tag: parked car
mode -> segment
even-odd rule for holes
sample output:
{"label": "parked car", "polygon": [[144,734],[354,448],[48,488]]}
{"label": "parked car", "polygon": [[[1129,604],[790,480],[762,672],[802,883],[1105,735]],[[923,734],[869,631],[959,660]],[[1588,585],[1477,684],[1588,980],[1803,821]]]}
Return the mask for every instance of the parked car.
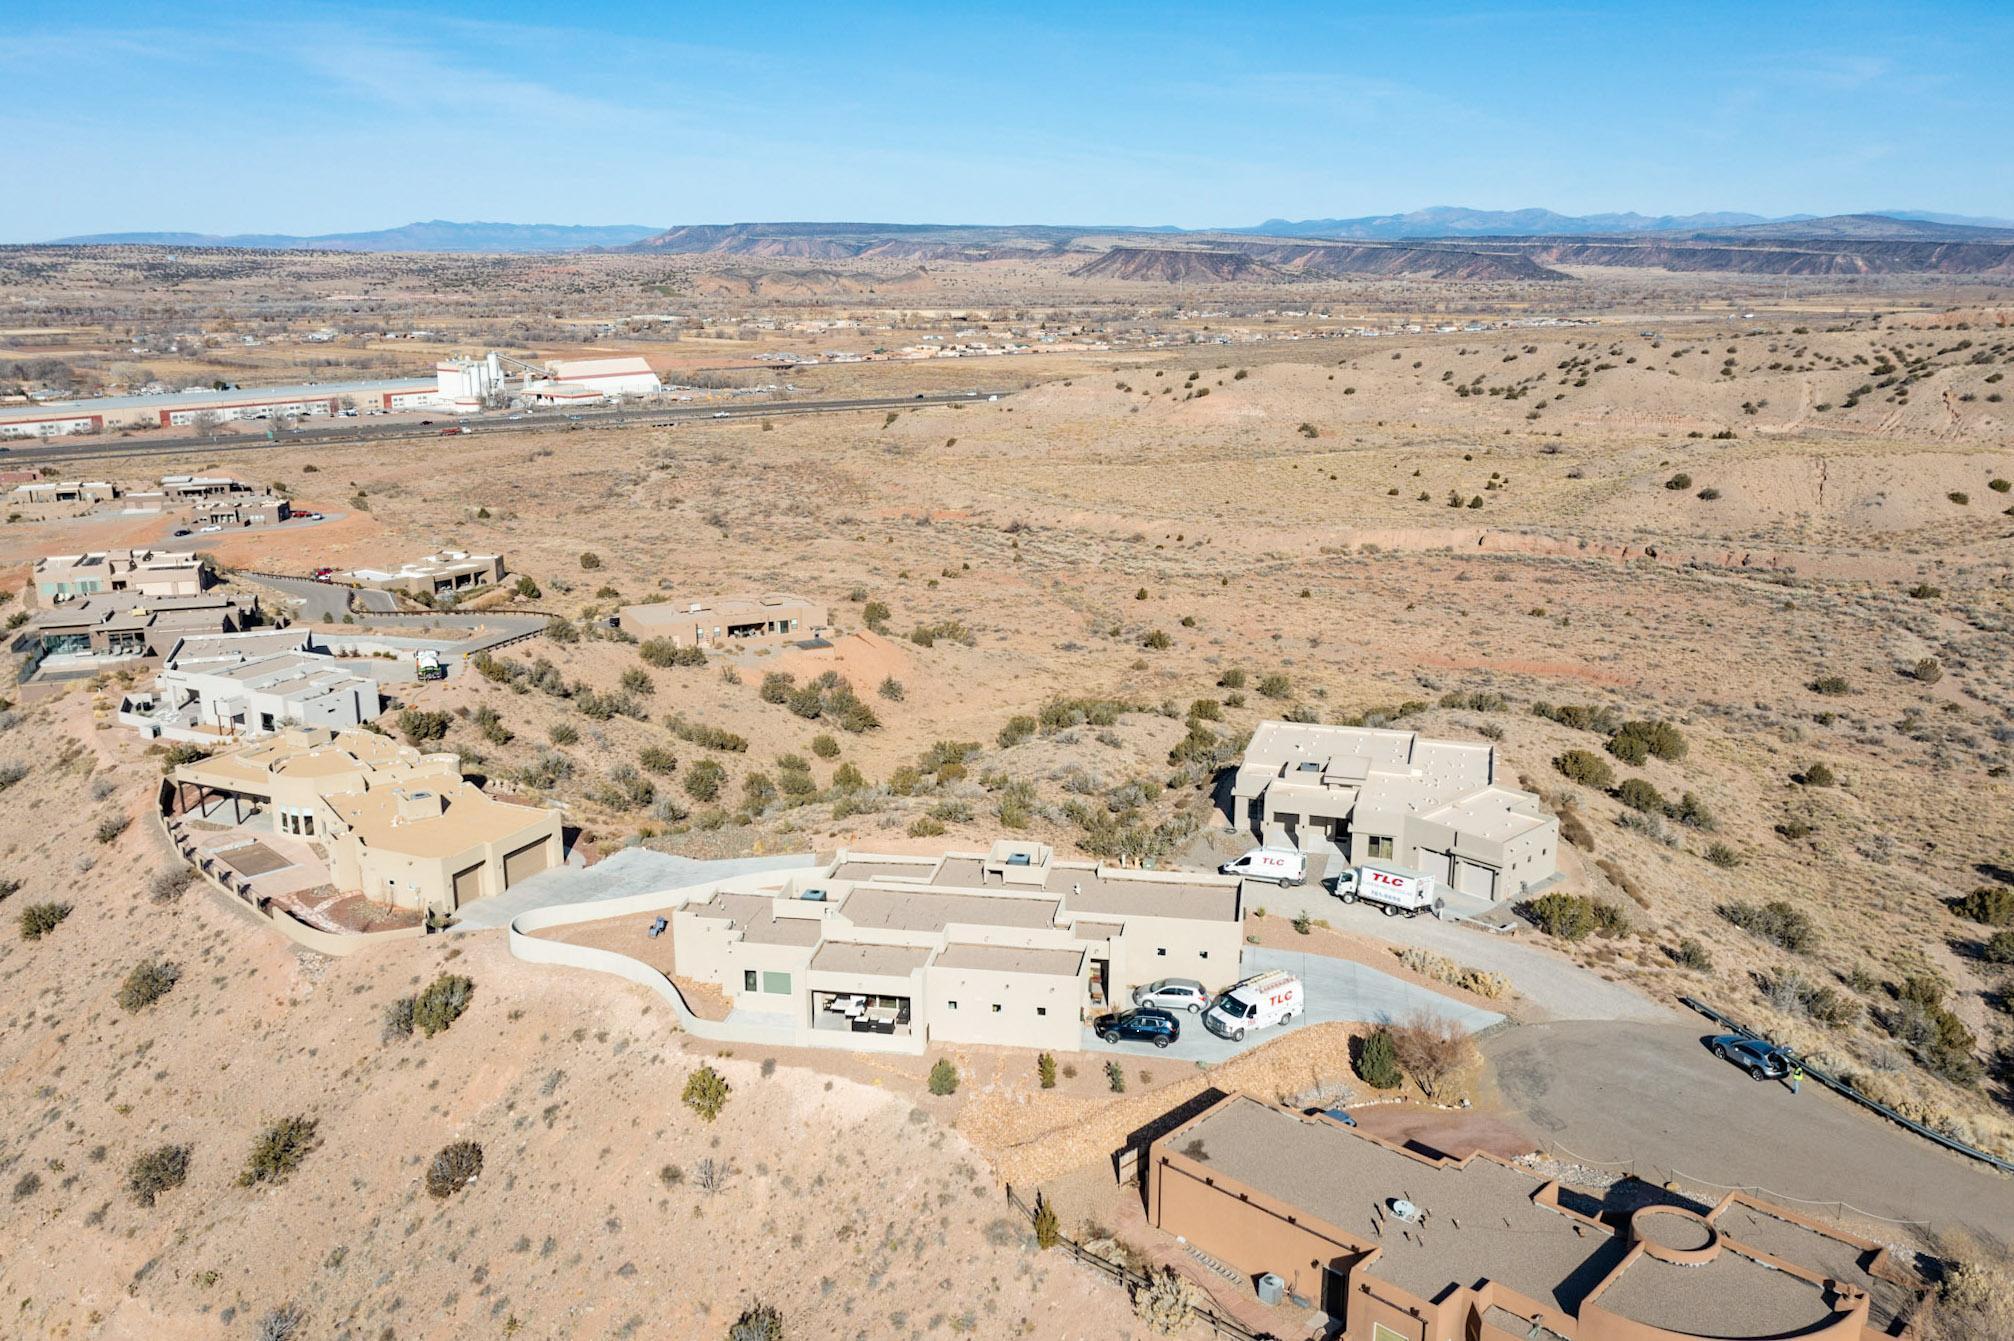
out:
{"label": "parked car", "polygon": [[224,528],[220,525],[214,524],[200,527],[198,533],[205,534],[221,532]]}
{"label": "parked car", "polygon": [[1136,1008],[1102,1016],[1094,1022],[1094,1030],[1099,1038],[1106,1043],[1117,1043],[1121,1041],[1147,1041],[1159,1048],[1165,1048],[1180,1038],[1180,1025],[1174,1016],[1163,1010],[1148,1008]]}
{"label": "parked car", "polygon": [[450,426],[440,430],[439,436],[451,436],[460,435],[468,431],[459,426]]}
{"label": "parked car", "polygon": [[1794,1056],[1787,1050],[1767,1040],[1732,1034],[1712,1038],[1708,1045],[1716,1056],[1742,1068],[1756,1081],[1780,1079],[1788,1075],[1795,1064]]}
{"label": "parked car", "polygon": [[712,416],[712,418],[718,419],[731,417],[727,411],[717,411]]}
{"label": "parked car", "polygon": [[1203,1023],[1213,1034],[1241,1042],[1248,1031],[1287,1022],[1302,1013],[1305,1007],[1304,989],[1299,979],[1283,969],[1264,972],[1242,981],[1218,996],[1203,1015]]}
{"label": "parked car", "polygon": [[332,583],[334,569],[325,566],[314,569],[311,573],[312,580],[322,583]]}
{"label": "parked car", "polygon": [[1184,1010],[1193,1014],[1198,1013],[1209,1004],[1210,994],[1203,984],[1195,980],[1182,978],[1167,978],[1135,988],[1133,996],[1137,1006],[1169,1011]]}
{"label": "parked car", "polygon": [[434,422],[430,419],[423,419],[419,421],[419,426],[432,426]]}
{"label": "parked car", "polygon": [[188,536],[192,533],[189,528],[176,528],[172,533],[173,536],[178,537]]}
{"label": "parked car", "polygon": [[1237,875],[1247,879],[1274,882],[1282,887],[1301,884],[1306,879],[1307,861],[1305,854],[1293,849],[1260,847],[1220,866],[1220,873]]}
{"label": "parked car", "polygon": [[1412,916],[1435,905],[1437,892],[1436,883],[1433,877],[1397,868],[1367,863],[1341,873],[1334,880],[1333,893],[1346,904],[1362,901],[1378,905],[1386,916]]}

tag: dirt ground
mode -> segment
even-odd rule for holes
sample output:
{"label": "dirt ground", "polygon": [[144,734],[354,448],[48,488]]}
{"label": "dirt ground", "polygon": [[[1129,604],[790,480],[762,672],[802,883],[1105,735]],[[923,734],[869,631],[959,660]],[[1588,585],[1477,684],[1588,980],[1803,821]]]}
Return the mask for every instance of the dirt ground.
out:
{"label": "dirt ground", "polygon": [[[500,554],[566,622],[471,675],[410,688],[407,705],[451,714],[445,745],[498,787],[559,803],[591,852],[634,841],[690,855],[983,846],[1004,833],[1165,863],[1219,825],[1213,776],[1264,718],[1381,723],[1497,743],[1501,776],[1575,819],[1559,888],[1617,909],[1625,926],[1550,948],[1650,996],[1702,995],[1959,1137],[2013,1149],[2008,972],[1951,900],[2014,883],[2014,434],[2004,404],[2014,304],[1988,284],[1580,274],[1572,286],[1353,283],[1202,295],[1066,281],[1047,263],[802,273],[755,260],[584,258],[577,264],[282,255],[173,276],[140,254],[77,258],[21,292],[111,310],[138,284],[214,344],[146,361],[157,378],[277,380],[340,292],[358,309],[323,375],[410,369],[466,342],[557,353],[642,352],[664,371],[769,395],[898,394],[999,383],[1012,394],[959,407],[451,440],[417,449],[357,444],[61,463],[64,478],[220,469],[289,488],[332,522],[218,541],[225,564],[286,570],[399,561],[446,545]],[[949,1328],[1049,1336],[1124,1334],[1127,1302],[1084,1274],[1028,1252],[999,1192],[1095,1169],[1129,1133],[1209,1086],[1283,1099],[1350,1082],[1348,1029],[1312,1026],[1209,1072],[1144,1061],[1117,1094],[1096,1065],[1042,1092],[1028,1054],[959,1048],[956,1096],[922,1094],[929,1059],[716,1056],[736,1095],[711,1128],[677,1102],[697,1055],[634,988],[509,960],[499,940],[413,942],[342,962],[296,953],[197,889],[157,904],[147,887],[164,860],[144,812],[160,763],[111,723],[118,684],[81,684],[1,711],[0,878],[21,881],[0,912],[65,901],[71,916],[41,940],[0,935],[0,1105],[24,1118],[1,1135],[0,1311],[36,1335],[226,1337],[278,1303],[307,1304],[319,1335],[715,1335],[758,1294],[807,1331],[898,1337]],[[601,622],[624,603],[771,589],[803,593],[843,635],[834,647],[657,667]],[[851,363],[780,373],[754,354],[910,343],[980,325],[1073,346],[1010,358]],[[35,555],[149,540],[156,521],[0,524],[0,591],[16,590]],[[449,967],[477,980],[472,1012],[436,1039],[380,1043],[382,1010]],[[317,1118],[319,1148],[278,1188],[234,1185],[260,1127],[290,1113]],[[1562,706],[1676,726],[1684,751],[1628,764]],[[640,285],[696,314],[689,338],[627,331],[583,341],[573,323],[633,310]],[[122,1189],[130,1160],[167,1141],[193,1146],[188,1184],[143,1209]],[[432,1152],[464,1135],[485,1145],[482,1181],[442,1203],[419,1187]],[[111,384],[111,332],[83,324],[37,348]],[[146,955],[183,971],[159,1004],[127,1013],[116,990]],[[1807,916],[1812,934],[1787,945],[1743,929],[1744,907],[1776,900]],[[1409,974],[1373,932],[1315,931],[1324,950]],[[1555,761],[1581,749],[1610,764],[1614,783],[1569,780]],[[763,694],[776,670],[798,690],[833,671],[853,697]],[[790,330],[806,311],[865,323],[844,333]],[[424,348],[364,333],[424,325],[447,334]],[[736,1170],[717,1193],[694,1186],[705,1158]]]}

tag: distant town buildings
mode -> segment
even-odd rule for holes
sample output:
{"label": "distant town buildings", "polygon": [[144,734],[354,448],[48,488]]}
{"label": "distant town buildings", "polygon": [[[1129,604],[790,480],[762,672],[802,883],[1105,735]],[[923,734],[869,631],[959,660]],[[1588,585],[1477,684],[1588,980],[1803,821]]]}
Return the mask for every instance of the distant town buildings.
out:
{"label": "distant town buildings", "polygon": [[1511,897],[1550,880],[1557,873],[1558,822],[1532,793],[1499,785],[1493,744],[1434,740],[1409,731],[1264,721],[1256,729],[1233,781],[1231,819],[1234,827],[1255,832],[1262,842],[1310,851],[1333,851],[1352,863],[1388,864],[1431,875],[1446,888],[1493,901]]}

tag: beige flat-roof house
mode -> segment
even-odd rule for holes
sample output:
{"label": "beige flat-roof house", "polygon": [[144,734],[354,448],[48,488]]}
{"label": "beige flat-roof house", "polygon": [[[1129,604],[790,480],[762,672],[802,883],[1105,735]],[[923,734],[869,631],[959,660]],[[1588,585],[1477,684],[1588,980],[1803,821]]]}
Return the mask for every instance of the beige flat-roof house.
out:
{"label": "beige flat-roof house", "polygon": [[37,480],[15,486],[9,497],[12,504],[19,506],[41,506],[58,504],[89,505],[116,500],[124,492],[117,483],[106,481],[71,481]]}
{"label": "beige flat-roof house", "polygon": [[125,549],[47,556],[35,561],[31,582],[38,601],[45,605],[72,597],[125,592],[148,597],[197,596],[210,586],[210,574],[193,554],[142,549]]}
{"label": "beige flat-roof house", "polygon": [[475,899],[500,893],[564,860],[559,811],[497,800],[461,776],[458,755],[422,752],[375,733],[357,729],[289,728],[265,741],[177,767],[171,775],[175,811],[245,825],[268,816],[273,830],[324,846],[333,884],[392,907],[445,914]]}
{"label": "beige flat-roof house", "polygon": [[384,709],[377,682],[319,650],[311,632],[284,629],[184,639],[169,651],[151,690],[125,696],[117,720],[138,729],[146,738],[209,743],[268,735],[288,726],[355,727],[378,716]]}
{"label": "beige flat-roof house", "polygon": [[1215,989],[1238,980],[1243,946],[1239,882],[1221,876],[1122,869],[1056,858],[1047,845],[1002,840],[985,853],[949,853],[940,857],[882,856],[842,852],[826,867],[735,879],[693,892],[672,916],[677,975],[718,987],[739,1010],[793,1027],[801,1044],[922,1053],[930,1044],[969,1043],[1061,1050],[1081,1049],[1086,1017],[1130,996],[1130,987],[1165,977],[1192,977]]}
{"label": "beige flat-roof house", "polygon": [[1735,1190],[1704,1213],[1663,1203],[1602,1216],[1586,1196],[1486,1152],[1461,1161],[1384,1140],[1322,1116],[1309,1117],[1234,1093],[1151,1143],[1143,1173],[1150,1222],[1238,1271],[1279,1275],[1288,1289],[1342,1322],[1341,1341],[1685,1341],[1796,1336],[1806,1341],[1865,1341],[1905,1334],[1925,1290],[1902,1254]]}
{"label": "beige flat-roof house", "polygon": [[505,567],[501,556],[476,554],[457,550],[445,550],[408,563],[396,570],[356,569],[346,575],[357,586],[432,596],[494,584],[504,577]]}
{"label": "beige flat-roof house", "polygon": [[160,492],[165,502],[171,505],[259,492],[254,486],[228,476],[167,475],[160,478]]}
{"label": "beige flat-roof house", "polygon": [[189,515],[193,524],[244,527],[274,524],[288,520],[293,516],[289,500],[277,496],[247,493],[235,493],[197,500],[190,509]]}
{"label": "beige flat-roof house", "polygon": [[257,620],[259,606],[255,599],[209,592],[199,596],[146,597],[123,593],[77,597],[35,614],[15,637],[10,650],[30,656],[40,669],[96,670],[101,660],[124,659],[140,662],[162,658],[185,637],[239,632]]}
{"label": "beige flat-roof house", "polygon": [[756,596],[732,596],[628,606],[619,610],[618,627],[640,640],[667,639],[682,647],[768,646],[811,638],[825,613],[803,597],[782,593],[769,593]]}
{"label": "beige flat-roof house", "polygon": [[1433,876],[1445,887],[1484,899],[1504,900],[1547,882],[1557,874],[1558,822],[1532,793],[1499,785],[1496,749],[1488,743],[1433,740],[1410,731],[1264,721],[1257,727],[1233,779],[1231,824],[1271,844],[1338,853],[1350,862],[1394,865]]}

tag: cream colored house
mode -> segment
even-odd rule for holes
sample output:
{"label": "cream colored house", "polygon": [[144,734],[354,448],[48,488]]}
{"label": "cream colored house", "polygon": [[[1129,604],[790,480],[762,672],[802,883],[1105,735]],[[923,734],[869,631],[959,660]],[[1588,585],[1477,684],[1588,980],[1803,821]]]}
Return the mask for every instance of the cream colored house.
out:
{"label": "cream colored house", "polygon": [[1214,875],[1121,869],[1057,858],[1046,845],[1002,840],[985,853],[951,853],[938,857],[876,856],[842,852],[826,867],[736,879],[693,892],[672,916],[677,975],[720,988],[738,1010],[788,1024],[802,1044],[922,1053],[929,1044],[968,1043],[1060,1050],[1080,1049],[1087,1017],[1130,999],[1131,987],[1165,977],[1195,978],[1214,990],[1241,977],[1242,913],[1238,881]]}
{"label": "cream colored house", "polygon": [[346,574],[349,580],[361,587],[404,592],[418,596],[436,596],[490,585],[503,580],[505,566],[501,556],[476,554],[457,550],[444,551],[410,562],[395,570],[360,568]]}
{"label": "cream colored house", "polygon": [[251,826],[267,822],[277,831],[324,847],[334,884],[390,906],[446,914],[472,899],[494,895],[564,860],[559,811],[494,799],[461,776],[458,755],[423,752],[363,729],[292,728],[256,744],[177,767],[171,775],[175,811]]}
{"label": "cream colored house", "polygon": [[1492,901],[1510,898],[1552,879],[1557,872],[1558,823],[1534,794],[1500,785],[1495,747],[1487,743],[1435,740],[1407,731],[1265,721],[1255,731],[1233,780],[1231,822],[1269,844],[1338,852],[1349,862],[1391,864],[1432,875],[1445,887]]}
{"label": "cream colored house", "polygon": [[78,596],[124,593],[148,597],[198,596],[206,590],[211,576],[197,557],[189,553],[134,549],[125,549],[47,556],[35,561],[32,578],[34,594],[43,606]]}

